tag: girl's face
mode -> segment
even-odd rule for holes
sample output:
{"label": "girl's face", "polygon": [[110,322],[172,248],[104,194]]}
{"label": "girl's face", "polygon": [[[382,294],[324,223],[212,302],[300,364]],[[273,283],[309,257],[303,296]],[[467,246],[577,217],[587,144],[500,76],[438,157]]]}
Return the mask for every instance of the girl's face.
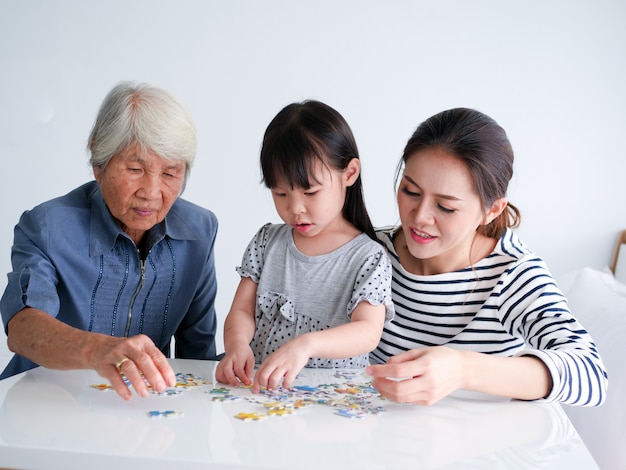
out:
{"label": "girl's face", "polygon": [[[403,265],[409,272],[422,275],[436,274],[455,271],[466,267],[475,262],[473,251],[470,259],[470,250],[474,245],[482,247],[488,239],[477,234],[476,230],[481,224],[490,223],[504,208],[507,202],[503,199],[499,200],[489,210],[485,211],[475,190],[471,175],[467,167],[460,159],[438,148],[429,148],[411,155],[406,163],[403,175],[398,188],[397,200],[402,227],[402,231],[396,238],[396,247]],[[484,256],[494,247],[492,241]]]}
{"label": "girl's face", "polygon": [[[358,177],[360,169],[359,159],[353,158],[347,168],[341,171],[325,166],[321,161],[316,164],[310,188],[291,187],[284,181],[271,189],[274,203],[277,211],[284,223],[292,226],[294,240],[298,248],[311,255],[332,251],[345,242],[339,242],[346,230],[354,231],[354,227],[345,220],[342,213],[348,187],[354,183]],[[306,246],[310,247],[312,239],[316,240],[316,249],[302,249]]]}

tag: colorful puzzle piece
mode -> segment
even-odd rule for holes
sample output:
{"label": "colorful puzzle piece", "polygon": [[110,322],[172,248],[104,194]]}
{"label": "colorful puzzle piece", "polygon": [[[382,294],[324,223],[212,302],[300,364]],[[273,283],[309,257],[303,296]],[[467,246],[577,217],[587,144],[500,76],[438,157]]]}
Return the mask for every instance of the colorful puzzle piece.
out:
{"label": "colorful puzzle piece", "polygon": [[174,417],[179,417],[183,415],[183,414],[184,413],[175,411],[169,410],[165,411],[149,411],[148,414],[151,418],[156,418],[167,417],[165,418]]}
{"label": "colorful puzzle piece", "polygon": [[290,388],[280,387],[274,390],[262,388],[259,394],[252,394],[248,391],[252,387],[243,385],[236,387],[223,387],[216,389],[211,393],[223,394],[224,400],[214,396],[213,401],[230,401],[232,396],[242,398],[242,394],[236,395],[230,393],[236,389],[247,390],[243,397],[250,403],[264,406],[266,413],[249,413],[243,412],[234,416],[239,419],[256,421],[268,416],[283,416],[294,413],[304,407],[314,405],[323,405],[336,408],[335,414],[345,417],[361,419],[368,415],[377,415],[386,411],[383,407],[373,402],[382,398],[378,392],[371,384],[371,380],[364,381],[359,383],[350,381],[357,378],[358,374],[353,371],[336,371],[335,377],[347,380],[343,383],[321,384],[316,386],[310,385],[296,385]]}
{"label": "colorful puzzle piece", "polygon": [[267,415],[258,413],[249,413],[241,412],[234,416],[237,418],[245,421],[248,420],[253,420],[257,421],[267,417]]}

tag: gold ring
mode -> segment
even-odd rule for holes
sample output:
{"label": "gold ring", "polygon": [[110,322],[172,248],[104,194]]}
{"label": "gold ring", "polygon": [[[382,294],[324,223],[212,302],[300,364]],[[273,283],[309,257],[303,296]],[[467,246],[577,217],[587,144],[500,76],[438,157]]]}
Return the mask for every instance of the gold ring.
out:
{"label": "gold ring", "polygon": [[120,371],[122,365],[130,359],[127,357],[125,357],[123,358],[115,364],[116,369],[119,371]]}

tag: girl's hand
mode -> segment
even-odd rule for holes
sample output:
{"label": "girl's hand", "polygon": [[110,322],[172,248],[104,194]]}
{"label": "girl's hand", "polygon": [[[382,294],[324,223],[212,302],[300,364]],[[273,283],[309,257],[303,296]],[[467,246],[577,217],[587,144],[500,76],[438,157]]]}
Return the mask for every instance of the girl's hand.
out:
{"label": "girl's hand", "polygon": [[241,384],[250,385],[252,382],[252,377],[254,369],[254,355],[250,347],[240,348],[242,349],[227,352],[222,360],[218,364],[216,370],[216,378],[219,382],[229,384],[233,386],[237,386]]}
{"label": "girl's hand", "polygon": [[288,388],[292,385],[297,375],[306,364],[310,356],[309,350],[305,345],[307,342],[307,333],[293,339],[282,346],[276,351],[267,357],[266,359],[256,372],[253,383],[253,392],[258,393],[261,387],[265,387],[269,389],[277,389],[282,384],[283,387]]}
{"label": "girl's hand", "polygon": [[386,364],[368,366],[366,372],[373,377],[373,385],[383,396],[398,402],[432,405],[453,392],[463,387],[466,380],[466,370],[463,352],[441,346],[416,349],[399,354],[389,359]]}

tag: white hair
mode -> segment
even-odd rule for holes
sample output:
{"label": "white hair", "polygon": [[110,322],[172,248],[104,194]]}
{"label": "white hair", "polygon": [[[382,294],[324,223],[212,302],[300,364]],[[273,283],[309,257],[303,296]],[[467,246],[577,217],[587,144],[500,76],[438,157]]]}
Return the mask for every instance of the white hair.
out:
{"label": "white hair", "polygon": [[167,160],[183,161],[186,167],[185,176],[186,181],[195,158],[196,150],[196,129],[190,114],[174,96],[166,90],[144,83],[126,81],[118,84],[107,94],[101,106],[90,134],[88,148],[91,153],[90,164],[99,170],[103,170],[113,157],[132,145],[138,145],[142,148],[153,152]]}

